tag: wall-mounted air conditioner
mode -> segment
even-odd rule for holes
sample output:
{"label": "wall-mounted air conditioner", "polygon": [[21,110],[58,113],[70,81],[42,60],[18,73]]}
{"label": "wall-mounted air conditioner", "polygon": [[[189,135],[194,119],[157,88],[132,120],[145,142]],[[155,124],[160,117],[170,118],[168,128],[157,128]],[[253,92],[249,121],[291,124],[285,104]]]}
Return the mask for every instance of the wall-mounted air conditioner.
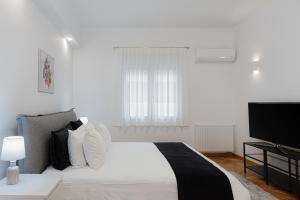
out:
{"label": "wall-mounted air conditioner", "polygon": [[195,62],[196,64],[205,63],[222,63],[226,62],[227,63],[231,63],[235,62],[236,58],[236,49],[232,48],[228,49],[209,49],[197,48],[196,51],[196,57]]}

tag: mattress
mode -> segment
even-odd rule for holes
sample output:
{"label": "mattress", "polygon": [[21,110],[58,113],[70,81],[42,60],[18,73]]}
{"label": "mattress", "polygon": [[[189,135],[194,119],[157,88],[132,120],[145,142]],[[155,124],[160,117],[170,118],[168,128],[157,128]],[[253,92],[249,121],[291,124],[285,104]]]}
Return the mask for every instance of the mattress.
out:
{"label": "mattress", "polygon": [[[125,142],[123,143],[113,142],[107,154],[105,163],[100,169],[95,170],[88,167],[79,168],[69,167],[62,171],[57,170],[50,166],[42,173],[47,174],[61,174],[63,177],[62,188],[58,196],[59,200],[142,200],[177,200],[177,187],[176,178],[168,162],[153,143],[137,143]],[[197,153],[207,159],[225,173],[229,179],[232,187],[233,195],[235,200],[250,200],[250,196],[248,190],[233,176],[221,167],[201,154]]]}

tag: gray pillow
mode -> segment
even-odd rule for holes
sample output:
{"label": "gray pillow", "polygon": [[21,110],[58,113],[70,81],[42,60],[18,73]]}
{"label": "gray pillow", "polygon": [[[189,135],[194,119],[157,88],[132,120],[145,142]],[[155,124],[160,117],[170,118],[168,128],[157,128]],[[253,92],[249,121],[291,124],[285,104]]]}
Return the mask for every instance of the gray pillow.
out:
{"label": "gray pillow", "polygon": [[17,118],[18,131],[18,135],[24,136],[25,144],[26,158],[20,161],[19,160],[20,171],[23,173],[27,173],[38,174],[43,172],[48,166],[50,162],[49,153],[49,142],[52,131],[58,130],[66,126],[70,121],[74,121],[77,119],[73,108],[70,110],[65,112],[61,112],[42,115],[33,116],[25,115],[19,115]]}

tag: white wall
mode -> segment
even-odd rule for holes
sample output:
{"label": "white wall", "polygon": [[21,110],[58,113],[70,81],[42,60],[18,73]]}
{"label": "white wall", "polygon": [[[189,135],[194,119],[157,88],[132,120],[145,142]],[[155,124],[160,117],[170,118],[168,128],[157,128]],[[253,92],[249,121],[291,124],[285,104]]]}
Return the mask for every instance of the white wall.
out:
{"label": "white wall", "polygon": [[[82,116],[89,116],[90,120],[94,122],[103,122],[111,126],[114,122],[113,114],[115,113],[118,106],[115,100],[117,91],[115,77],[119,73],[113,63],[113,46],[191,46],[191,50],[192,58],[194,58],[194,47],[201,47],[215,48],[224,47],[234,47],[234,34],[232,29],[221,28],[219,29],[98,29],[86,30],[82,32],[82,43],[81,48],[74,51],[74,102],[77,109],[77,113]],[[234,66],[231,64],[207,64],[197,65],[193,64],[187,69],[189,76],[189,87],[187,88],[189,95],[189,114],[191,121],[206,124],[230,124],[234,123]],[[110,127],[114,140],[121,141],[129,140],[142,141],[183,141],[192,143],[192,136],[190,128],[180,129],[156,129],[150,128],[125,130]]]}
{"label": "white wall", "polygon": [[[300,61],[299,57],[300,53],[300,28],[299,24],[300,14],[300,0],[294,0],[285,1],[279,0],[273,0],[270,4],[263,8],[245,21],[236,28],[237,33],[238,55],[238,59],[236,63],[236,84],[237,88],[236,99],[236,130],[235,145],[236,153],[242,155],[242,141],[250,141],[248,127],[248,119],[247,102],[252,101],[300,101]],[[261,58],[261,75],[255,78],[252,74],[252,59],[257,56]]]}
{"label": "white wall", "polygon": [[[16,115],[20,113],[31,114],[42,113],[65,110],[72,107],[72,51],[66,42],[65,43],[58,33],[31,0],[0,0],[0,67],[1,71],[0,76],[0,145],[1,148],[3,136],[16,134]],[[55,58],[55,94],[38,93],[37,88],[38,68],[37,64],[38,60],[38,48],[41,48],[47,52]],[[5,173],[6,162],[0,162],[0,179]]]}

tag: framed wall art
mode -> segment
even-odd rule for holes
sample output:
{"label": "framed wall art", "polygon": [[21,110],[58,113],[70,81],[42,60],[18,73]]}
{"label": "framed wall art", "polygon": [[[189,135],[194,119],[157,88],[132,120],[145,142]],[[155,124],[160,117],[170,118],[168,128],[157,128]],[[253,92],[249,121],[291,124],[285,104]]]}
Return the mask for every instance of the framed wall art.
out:
{"label": "framed wall art", "polygon": [[54,92],[54,69],[55,59],[51,56],[41,49],[38,49],[38,91],[41,92],[53,94]]}

